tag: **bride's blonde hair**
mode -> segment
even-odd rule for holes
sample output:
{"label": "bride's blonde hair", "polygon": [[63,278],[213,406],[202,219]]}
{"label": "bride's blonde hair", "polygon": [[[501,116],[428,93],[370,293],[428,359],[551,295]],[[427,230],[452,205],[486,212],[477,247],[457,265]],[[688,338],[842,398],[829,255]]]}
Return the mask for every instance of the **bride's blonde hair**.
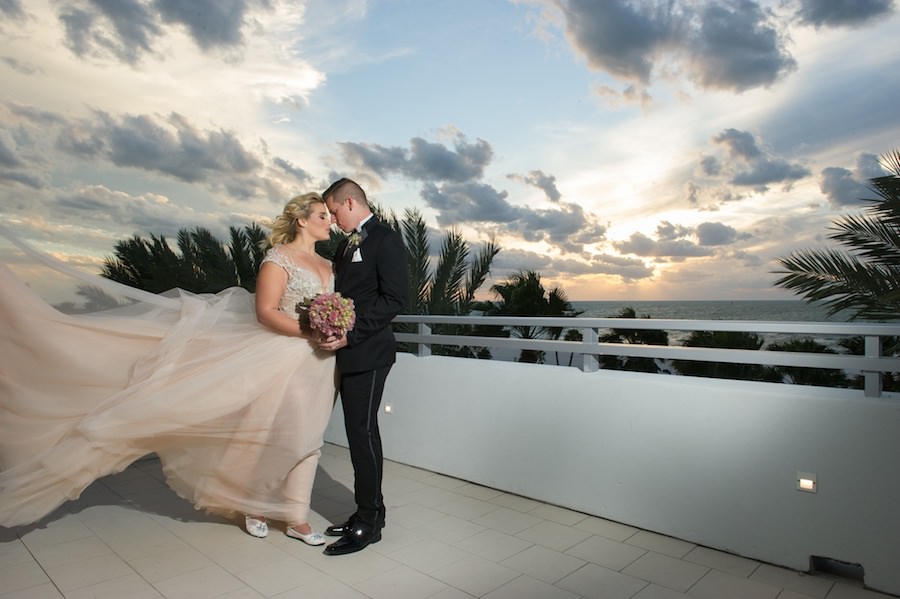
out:
{"label": "bride's blonde hair", "polygon": [[292,198],[285,206],[281,214],[273,222],[268,225],[272,230],[266,239],[267,244],[271,247],[293,241],[297,234],[298,226],[297,219],[309,219],[314,206],[325,203],[321,195],[316,192],[308,192]]}

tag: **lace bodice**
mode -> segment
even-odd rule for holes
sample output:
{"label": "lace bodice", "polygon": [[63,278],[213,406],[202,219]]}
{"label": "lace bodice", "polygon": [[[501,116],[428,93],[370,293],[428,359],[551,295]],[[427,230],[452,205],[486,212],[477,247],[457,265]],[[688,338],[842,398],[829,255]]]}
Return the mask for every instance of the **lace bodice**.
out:
{"label": "lace bodice", "polygon": [[332,291],[334,282],[333,275],[330,275],[326,286],[322,287],[321,280],[317,274],[295,264],[287,254],[275,247],[268,250],[262,262],[272,262],[284,269],[288,275],[288,280],[285,292],[281,299],[279,309],[292,316],[296,316],[295,307],[298,302],[314,297],[320,293]]}

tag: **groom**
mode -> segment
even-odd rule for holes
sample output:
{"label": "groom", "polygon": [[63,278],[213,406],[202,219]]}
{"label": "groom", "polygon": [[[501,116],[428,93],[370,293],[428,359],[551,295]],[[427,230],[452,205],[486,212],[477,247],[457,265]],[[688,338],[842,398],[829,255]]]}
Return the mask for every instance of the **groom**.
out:
{"label": "groom", "polygon": [[356,552],[381,539],[381,530],[385,522],[385,510],[382,493],[383,461],[381,440],[377,419],[386,378],[395,360],[396,344],[390,322],[405,307],[407,295],[406,251],[401,235],[374,217],[362,187],[345,177],[334,183],[322,194],[333,222],[349,236],[338,247],[334,257],[335,291],[355,301],[356,327],[345,336],[327,339],[319,345],[324,349],[337,351],[337,366],[340,373],[340,392],[347,436],[354,473],[354,491],[357,510],[345,523],[327,527],[325,535],[342,537],[325,548],[325,555],[340,555]]}

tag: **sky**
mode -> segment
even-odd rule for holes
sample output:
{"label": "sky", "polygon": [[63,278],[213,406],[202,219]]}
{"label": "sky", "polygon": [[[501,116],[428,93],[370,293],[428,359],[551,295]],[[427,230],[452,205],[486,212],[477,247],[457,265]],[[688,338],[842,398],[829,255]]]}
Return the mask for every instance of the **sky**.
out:
{"label": "sky", "polygon": [[435,255],[445,232],[460,231],[474,252],[490,239],[502,247],[479,297],[490,297],[489,286],[522,269],[537,270],[546,288],[560,287],[571,300],[750,300],[798,298],[774,285],[779,258],[801,249],[837,246],[827,236],[835,218],[865,210],[869,178],[886,174],[879,158],[900,147],[900,55],[898,6],[892,0],[0,0],[0,222],[31,244],[79,268],[97,273],[119,239],[160,233],[174,242],[180,228],[205,227],[226,241],[228,228],[272,219],[294,194],[324,190],[336,177],[352,177],[386,211],[416,210],[426,218]]}

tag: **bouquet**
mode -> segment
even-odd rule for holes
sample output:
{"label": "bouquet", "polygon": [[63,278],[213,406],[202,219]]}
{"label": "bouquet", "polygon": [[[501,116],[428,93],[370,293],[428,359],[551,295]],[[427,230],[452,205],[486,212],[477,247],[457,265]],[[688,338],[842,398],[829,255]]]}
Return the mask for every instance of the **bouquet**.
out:
{"label": "bouquet", "polygon": [[353,299],[343,297],[337,292],[321,293],[313,298],[297,304],[296,310],[300,317],[300,323],[307,323],[314,330],[318,331],[326,337],[333,336],[342,336],[354,328],[356,316]]}

